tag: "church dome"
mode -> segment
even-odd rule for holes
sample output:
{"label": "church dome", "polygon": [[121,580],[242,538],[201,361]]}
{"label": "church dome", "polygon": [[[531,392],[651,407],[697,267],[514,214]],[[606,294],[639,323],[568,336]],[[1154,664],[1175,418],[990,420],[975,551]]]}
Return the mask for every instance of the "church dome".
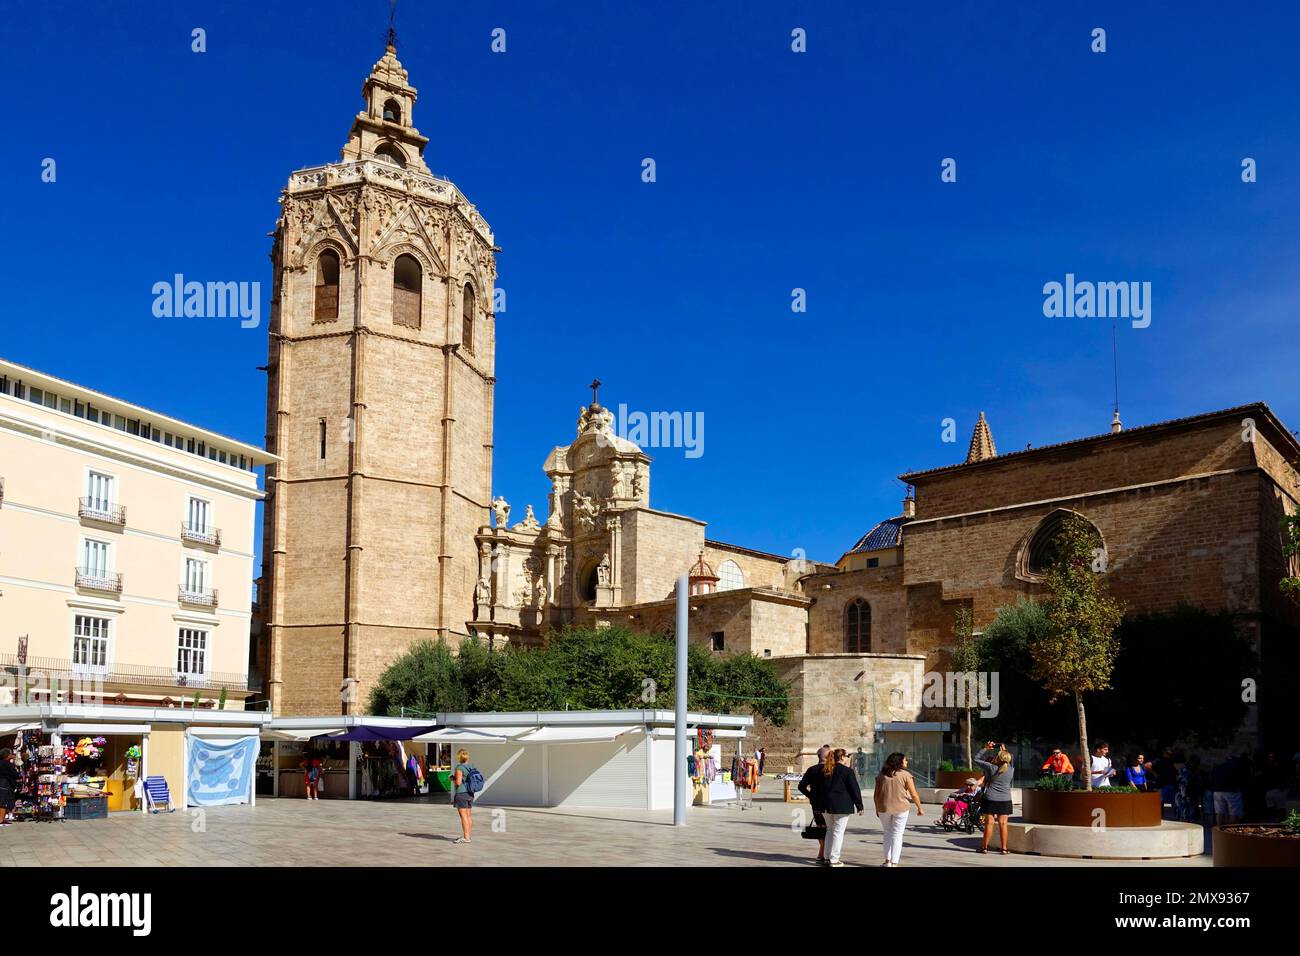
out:
{"label": "church dome", "polygon": [[703,552],[701,551],[698,560],[691,568],[689,572],[689,590],[692,595],[713,593],[716,589],[719,578],[714,572],[713,568],[704,560]]}
{"label": "church dome", "polygon": [[903,526],[907,520],[903,515],[880,522],[863,535],[847,553],[851,554],[867,552],[902,546],[903,542]]}

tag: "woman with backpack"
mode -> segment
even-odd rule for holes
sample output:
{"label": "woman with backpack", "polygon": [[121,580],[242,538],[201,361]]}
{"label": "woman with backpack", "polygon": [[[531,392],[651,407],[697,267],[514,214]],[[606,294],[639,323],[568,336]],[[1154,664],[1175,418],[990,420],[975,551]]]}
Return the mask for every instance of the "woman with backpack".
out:
{"label": "woman with backpack", "polygon": [[481,786],[482,777],[478,770],[469,762],[469,752],[462,748],[457,755],[458,765],[453,774],[453,804],[460,818],[463,836],[452,842],[459,844],[470,844],[473,825],[472,814],[474,795]]}

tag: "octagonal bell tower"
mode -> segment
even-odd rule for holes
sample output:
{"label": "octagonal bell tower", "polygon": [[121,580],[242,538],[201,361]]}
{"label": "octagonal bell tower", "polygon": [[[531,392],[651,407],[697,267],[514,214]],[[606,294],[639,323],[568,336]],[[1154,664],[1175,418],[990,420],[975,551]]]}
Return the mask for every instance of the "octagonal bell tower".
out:
{"label": "octagonal bell tower", "polygon": [[431,174],[423,155],[429,140],[412,125],[417,93],[390,44],[363,84],[364,109],[355,116],[340,162],[296,171],[282,195],[272,254],[274,286],[269,337],[267,445],[282,461],[268,469],[264,532],[264,608],[271,704],[277,714],[361,713],[375,680],[390,662],[419,640],[444,638],[457,645],[472,614],[477,558],[473,535],[488,517],[493,433],[495,251],[491,229],[453,183]]}

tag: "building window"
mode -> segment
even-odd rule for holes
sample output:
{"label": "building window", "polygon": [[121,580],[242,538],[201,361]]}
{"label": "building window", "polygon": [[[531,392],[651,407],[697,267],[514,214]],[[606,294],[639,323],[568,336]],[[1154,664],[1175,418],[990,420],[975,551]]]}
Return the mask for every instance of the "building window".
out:
{"label": "building window", "polygon": [[[1047,574],[1057,559],[1059,550],[1059,536],[1066,521],[1072,517],[1082,517],[1073,512],[1062,509],[1058,509],[1045,517],[1035,530],[1025,550],[1023,567],[1030,575],[1043,576]],[[1101,545],[1101,535],[1093,526],[1093,531],[1097,544]]]}
{"label": "building window", "polygon": [[378,148],[375,153],[376,157],[383,161],[389,162],[400,167],[406,167],[406,156],[399,149],[392,145],[386,143]]}
{"label": "building window", "polygon": [[410,254],[403,254],[396,259],[393,270],[393,320],[396,325],[418,329],[421,325],[422,274],[418,261]]}
{"label": "building window", "polygon": [[97,579],[106,579],[110,571],[110,543],[89,539],[84,539],[83,544],[83,572],[85,576]]}
{"label": "building window", "polygon": [[712,632],[711,639],[711,650],[716,652],[725,650],[725,631]]}
{"label": "building window", "polygon": [[717,591],[725,591],[744,588],[744,574],[737,563],[729,559],[722,563],[718,569],[718,578]]}
{"label": "building window", "polygon": [[188,557],[185,561],[184,586],[187,593],[198,595],[202,595],[206,593],[208,578],[208,562]]}
{"label": "building window", "polygon": [[871,608],[868,602],[860,598],[848,604],[845,614],[845,649],[847,653],[869,653],[871,648]]}
{"label": "building window", "polygon": [[188,514],[188,530],[198,534],[209,534],[210,503],[202,499],[191,497],[189,501]]}
{"label": "building window", "polygon": [[203,677],[206,673],[206,647],[208,632],[204,630],[185,628],[179,629],[177,665],[176,669],[178,676],[193,677]]}
{"label": "building window", "polygon": [[879,568],[879,558],[867,558],[866,568]]}
{"label": "building window", "polygon": [[462,305],[462,345],[468,353],[473,354],[474,350],[473,336],[474,331],[475,294],[472,285],[466,283],[463,290]]}
{"label": "building window", "polygon": [[100,514],[109,514],[113,510],[114,500],[114,478],[108,475],[91,471],[88,475],[87,488],[87,505],[91,511]]}
{"label": "building window", "polygon": [[319,459],[323,461],[326,457],[327,445],[327,429],[326,420],[322,418],[318,423],[318,431]]}
{"label": "building window", "polygon": [[109,633],[110,623],[108,619],[76,614],[74,624],[73,651],[73,664],[79,668],[103,671],[107,669]]}
{"label": "building window", "polygon": [[338,318],[340,261],[336,251],[326,249],[320,255],[317,262],[314,307],[314,322],[331,321]]}

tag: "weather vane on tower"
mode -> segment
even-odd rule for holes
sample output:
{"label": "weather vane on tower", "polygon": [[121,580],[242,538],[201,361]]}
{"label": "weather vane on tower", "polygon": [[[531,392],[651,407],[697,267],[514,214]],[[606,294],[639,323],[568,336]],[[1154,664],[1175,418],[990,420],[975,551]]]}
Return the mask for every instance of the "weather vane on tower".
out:
{"label": "weather vane on tower", "polygon": [[389,0],[390,6],[390,16],[386,42],[388,47],[395,49],[397,45],[397,39],[394,25],[395,15],[396,0]]}

